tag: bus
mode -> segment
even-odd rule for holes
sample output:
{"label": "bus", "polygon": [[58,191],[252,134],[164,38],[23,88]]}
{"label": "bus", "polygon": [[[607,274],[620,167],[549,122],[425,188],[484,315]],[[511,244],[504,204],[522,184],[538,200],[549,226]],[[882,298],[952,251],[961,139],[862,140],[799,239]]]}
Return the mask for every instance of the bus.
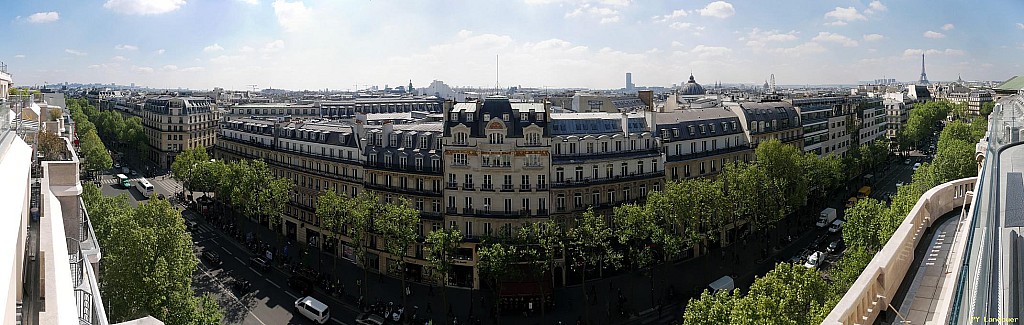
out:
{"label": "bus", "polygon": [[123,188],[127,189],[131,187],[131,183],[129,179],[126,175],[122,174],[117,174],[116,176],[118,180],[118,182]]}
{"label": "bus", "polygon": [[137,181],[137,188],[140,193],[144,194],[147,198],[152,195],[154,190],[153,186],[149,181],[144,178],[138,178]]}

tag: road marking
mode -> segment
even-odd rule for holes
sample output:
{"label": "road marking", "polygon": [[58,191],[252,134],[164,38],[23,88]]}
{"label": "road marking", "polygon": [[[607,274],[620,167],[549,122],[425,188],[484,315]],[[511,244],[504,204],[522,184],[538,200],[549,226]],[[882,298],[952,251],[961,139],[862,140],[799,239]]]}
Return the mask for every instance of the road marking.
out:
{"label": "road marking", "polygon": [[244,264],[244,263],[241,259],[236,256],[231,256],[235,259],[241,263]]}
{"label": "road marking", "polygon": [[266,323],[259,319],[259,317],[254,313],[246,305],[242,303],[234,293],[224,287],[220,280],[210,274],[207,268],[203,267],[203,271],[205,275],[211,278],[223,292],[227,293],[227,295],[231,297],[235,300],[237,304],[241,306],[245,309],[247,313],[251,314],[260,324],[266,325]]}
{"label": "road marking", "polygon": [[280,289],[281,289],[281,287],[272,281],[268,280],[267,281],[267,282],[276,287]]}
{"label": "road marking", "polygon": [[343,325],[347,325],[347,324],[333,317],[330,318],[330,319],[335,322]]}
{"label": "road marking", "polygon": [[260,273],[251,267],[246,267],[255,273],[259,274]]}
{"label": "road marking", "polygon": [[285,293],[292,297],[292,298],[297,300],[298,299],[300,298],[296,296],[290,292],[285,291]]}

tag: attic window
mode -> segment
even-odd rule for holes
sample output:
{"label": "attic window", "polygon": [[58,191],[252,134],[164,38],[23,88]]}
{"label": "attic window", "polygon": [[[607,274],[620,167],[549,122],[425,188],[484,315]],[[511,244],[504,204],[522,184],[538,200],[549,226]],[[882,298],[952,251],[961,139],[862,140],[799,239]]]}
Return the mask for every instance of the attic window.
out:
{"label": "attic window", "polygon": [[688,128],[689,133],[691,136],[695,134],[694,127],[693,125],[689,125]]}

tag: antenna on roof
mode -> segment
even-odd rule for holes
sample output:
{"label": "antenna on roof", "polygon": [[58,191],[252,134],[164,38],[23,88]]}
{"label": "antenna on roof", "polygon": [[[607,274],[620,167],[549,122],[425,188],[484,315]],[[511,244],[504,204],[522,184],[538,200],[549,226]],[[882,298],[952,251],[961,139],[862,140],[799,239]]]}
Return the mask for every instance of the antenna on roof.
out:
{"label": "antenna on roof", "polygon": [[496,95],[500,95],[499,70],[499,55],[496,54],[496,60],[495,75],[496,79],[495,84],[495,89]]}

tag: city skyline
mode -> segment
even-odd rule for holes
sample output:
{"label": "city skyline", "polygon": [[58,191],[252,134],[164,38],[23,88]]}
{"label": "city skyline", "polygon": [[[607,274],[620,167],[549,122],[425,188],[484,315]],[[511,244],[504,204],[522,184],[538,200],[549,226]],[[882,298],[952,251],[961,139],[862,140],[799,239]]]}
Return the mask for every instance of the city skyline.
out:
{"label": "city skyline", "polygon": [[780,84],[848,84],[885,77],[909,82],[919,78],[921,53],[926,55],[931,80],[1006,80],[1022,67],[1012,59],[1024,52],[1024,20],[1013,13],[1024,12],[1024,2],[998,1],[980,3],[864,1],[762,3],[749,1],[641,2],[626,0],[532,0],[492,3],[463,2],[415,3],[246,0],[203,2],[180,0],[109,0],[102,2],[10,3],[7,8],[9,46],[0,49],[0,58],[23,86],[66,82],[134,84],[162,88],[211,88],[248,89],[250,85],[287,89],[351,89],[374,85],[404,85],[410,80],[418,88],[440,79],[453,86],[495,86],[622,88],[624,73],[631,72],[637,87],[681,84],[692,71],[699,83],[761,83],[773,73]]}

